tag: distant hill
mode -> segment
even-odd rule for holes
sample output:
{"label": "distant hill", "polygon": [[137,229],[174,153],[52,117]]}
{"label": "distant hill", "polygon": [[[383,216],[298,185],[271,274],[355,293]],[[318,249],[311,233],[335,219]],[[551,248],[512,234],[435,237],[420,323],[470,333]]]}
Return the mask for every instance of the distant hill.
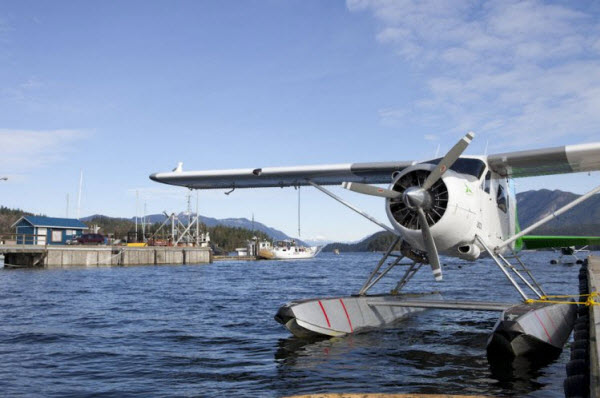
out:
{"label": "distant hill", "polygon": [[[581,236],[585,235],[600,236],[600,195],[596,195],[531,233],[538,235],[568,235]],[[580,196],[573,193],[556,190],[541,189],[523,192],[516,195],[519,222],[522,229],[529,226]],[[385,251],[391,243],[393,235],[385,230],[369,236],[354,244],[332,243],[326,246],[323,251],[330,252],[337,248],[341,252]]]}
{"label": "distant hill", "polygon": [[331,252],[337,248],[340,252],[362,252],[383,251],[387,249],[394,239],[394,235],[386,231],[381,231],[367,237],[360,241],[355,243],[331,243],[325,246],[322,251],[327,252]]}
{"label": "distant hill", "polygon": [[16,232],[11,227],[14,223],[18,221],[18,219],[25,215],[32,215],[34,214],[18,209],[11,209],[0,205],[0,233],[5,233],[10,234]]}
{"label": "distant hill", "polygon": [[[543,189],[523,192],[516,194],[518,215],[521,227],[524,228],[532,224],[562,207],[580,196],[576,194],[559,190],[549,190]],[[545,231],[557,231],[562,229],[572,231],[586,230],[588,234],[592,233],[600,235],[600,195],[594,195],[593,197],[582,203],[541,227],[534,233],[539,234]]]}
{"label": "distant hill", "polygon": [[[235,218],[217,219],[200,215],[199,218],[201,223],[205,224],[208,227],[225,226],[233,228],[240,228],[251,231],[253,230],[262,232],[274,240],[278,240],[293,239],[281,231],[267,226],[257,221],[252,222],[252,221],[245,218]],[[162,224],[168,217],[164,214],[154,214],[146,216],[146,221],[151,224]],[[178,216],[179,220],[185,225],[187,225],[188,215],[184,213],[180,213]],[[93,215],[80,219],[85,222],[107,216],[99,215]],[[135,217],[130,218],[110,218],[114,220],[126,220],[135,223]],[[296,239],[299,244],[305,245],[306,243],[300,240]],[[142,217],[138,217],[138,223],[141,223]],[[190,216],[195,218],[195,213]]]}

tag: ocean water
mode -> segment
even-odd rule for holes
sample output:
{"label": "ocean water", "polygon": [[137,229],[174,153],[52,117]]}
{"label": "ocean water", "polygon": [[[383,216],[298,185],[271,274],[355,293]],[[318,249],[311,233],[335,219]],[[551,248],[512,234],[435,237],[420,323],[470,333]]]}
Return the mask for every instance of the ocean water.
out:
{"label": "ocean water", "polygon": [[[307,341],[295,338],[272,319],[278,308],[291,299],[355,294],[380,256],[375,253],[343,254],[322,253],[313,260],[249,262],[231,261],[199,266],[155,266],[37,270],[0,270],[0,395],[15,397],[115,396],[122,397],[175,396],[197,397],[230,396],[278,397],[299,394],[335,392],[444,393],[544,397],[562,397],[568,348],[554,361],[542,366],[523,360],[491,366],[486,359],[485,343],[499,313],[431,310],[410,317],[389,328],[345,337]],[[434,282],[429,269],[424,267],[409,284],[407,291],[439,291],[448,298],[517,302],[519,296],[488,258],[472,264],[443,258],[444,282]],[[549,294],[577,294],[579,266],[549,265],[554,253],[524,253],[526,262]],[[393,287],[394,278],[385,278],[375,291],[384,292]],[[400,268],[390,274],[400,277]]]}

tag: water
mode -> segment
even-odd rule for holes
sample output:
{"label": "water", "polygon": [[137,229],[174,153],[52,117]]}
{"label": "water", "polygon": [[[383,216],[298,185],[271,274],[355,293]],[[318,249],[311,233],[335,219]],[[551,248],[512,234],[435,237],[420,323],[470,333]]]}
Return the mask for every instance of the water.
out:
{"label": "water", "polygon": [[[555,361],[539,369],[522,360],[492,373],[485,354],[486,338],[497,318],[498,313],[431,310],[406,319],[394,327],[352,336],[308,342],[293,337],[272,319],[279,306],[291,299],[348,294],[357,291],[379,256],[373,253],[336,255],[322,253],[316,259],[284,262],[220,262],[205,266],[163,266],[0,271],[0,391],[7,396],[244,396],[275,397],[297,394],[332,392],[359,392],[481,394],[501,396],[563,397],[562,386],[569,349]],[[429,269],[422,269],[409,286],[411,291],[439,290],[448,298],[506,301],[518,301],[518,295],[488,259],[472,264],[445,259],[444,283],[434,283]],[[553,253],[525,254],[526,260],[549,293],[576,294],[578,266],[548,265]],[[380,287],[380,292],[391,289],[392,280]]]}

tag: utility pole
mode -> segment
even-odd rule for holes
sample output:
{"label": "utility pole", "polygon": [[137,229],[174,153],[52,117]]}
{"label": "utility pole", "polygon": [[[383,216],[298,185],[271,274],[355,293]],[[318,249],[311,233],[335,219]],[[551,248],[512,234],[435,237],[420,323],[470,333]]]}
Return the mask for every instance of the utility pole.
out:
{"label": "utility pole", "polygon": [[80,170],[79,193],[78,191],[78,201],[76,218],[78,219],[80,218],[81,202],[82,189],[83,177],[83,170]]}
{"label": "utility pole", "polygon": [[199,193],[200,192],[196,191],[196,237],[196,246],[199,246],[200,242],[199,243],[200,235],[199,216]]}
{"label": "utility pole", "polygon": [[145,229],[146,227],[146,223],[147,205],[145,200],[144,203],[144,212],[142,220],[142,241],[145,241],[146,233]]}
{"label": "utility pole", "polygon": [[140,191],[136,190],[136,201],[135,220],[135,240],[137,244],[138,238],[138,218],[139,192]]}

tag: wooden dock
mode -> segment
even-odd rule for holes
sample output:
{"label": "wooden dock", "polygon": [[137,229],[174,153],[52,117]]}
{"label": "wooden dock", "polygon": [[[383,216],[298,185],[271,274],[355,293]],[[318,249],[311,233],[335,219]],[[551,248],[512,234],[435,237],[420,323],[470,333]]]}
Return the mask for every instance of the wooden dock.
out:
{"label": "wooden dock", "polygon": [[212,262],[212,252],[210,248],[194,247],[164,247],[160,246],[148,247],[102,246],[65,246],[7,245],[0,245],[0,254],[4,254],[4,262],[6,267],[22,267],[61,268],[75,266],[95,267],[102,266],[164,265],[191,264],[207,264]]}
{"label": "wooden dock", "polygon": [[[600,345],[598,341],[600,334],[600,304],[596,304],[589,307],[589,353],[590,373],[589,377],[590,383],[590,397],[600,397]],[[590,293],[600,291],[600,257],[594,256],[588,256],[588,284]],[[600,302],[600,297],[596,297],[595,301]]]}

